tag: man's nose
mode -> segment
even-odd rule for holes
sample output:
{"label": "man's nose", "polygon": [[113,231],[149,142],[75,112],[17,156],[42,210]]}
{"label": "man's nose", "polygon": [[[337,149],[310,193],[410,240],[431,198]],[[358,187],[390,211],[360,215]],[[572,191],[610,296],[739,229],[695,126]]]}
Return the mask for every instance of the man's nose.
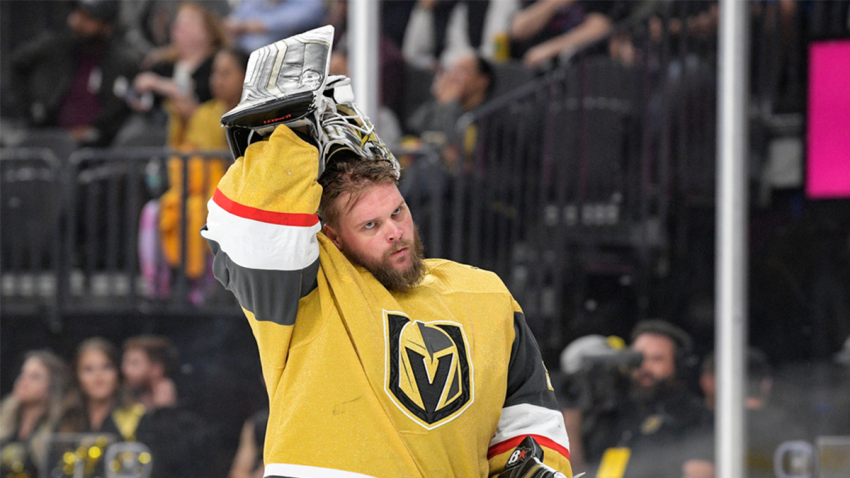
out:
{"label": "man's nose", "polygon": [[401,240],[403,232],[403,230],[397,225],[395,223],[389,222],[388,225],[387,240],[392,243]]}

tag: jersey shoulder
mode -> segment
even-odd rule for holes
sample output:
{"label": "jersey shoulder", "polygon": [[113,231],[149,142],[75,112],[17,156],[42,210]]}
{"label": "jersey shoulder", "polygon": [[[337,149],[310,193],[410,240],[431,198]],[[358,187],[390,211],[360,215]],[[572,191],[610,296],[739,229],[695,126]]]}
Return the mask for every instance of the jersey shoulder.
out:
{"label": "jersey shoulder", "polygon": [[508,289],[500,278],[494,272],[445,259],[426,259],[428,274],[425,279],[423,285],[427,285],[441,289],[447,292],[488,293],[502,293],[509,294]]}

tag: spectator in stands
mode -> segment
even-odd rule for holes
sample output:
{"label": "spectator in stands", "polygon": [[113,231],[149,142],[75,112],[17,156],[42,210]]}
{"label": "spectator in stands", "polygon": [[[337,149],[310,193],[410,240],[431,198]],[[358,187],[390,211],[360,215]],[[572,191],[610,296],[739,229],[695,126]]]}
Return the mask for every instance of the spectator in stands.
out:
{"label": "spectator in stands", "polygon": [[264,474],[263,450],[269,413],[269,408],[267,407],[255,413],[245,422],[240,436],[239,445],[229,473],[229,478],[262,478]]}
{"label": "spectator in stands", "polygon": [[633,330],[631,349],[643,353],[643,360],[640,366],[631,372],[631,388],[615,409],[597,416],[596,427],[586,436],[586,455],[589,463],[604,467],[623,457],[608,449],[620,447],[630,448],[630,453],[625,476],[681,476],[685,464],[709,465],[707,469],[694,467],[692,471],[702,473],[689,476],[714,476],[712,450],[705,446],[698,446],[710,433],[711,415],[696,395],[690,392],[686,385],[687,371],[693,358],[690,336],[681,329],[670,323],[658,320],[638,322]]}
{"label": "spectator in stands", "polygon": [[279,40],[320,26],[325,14],[325,3],[321,0],[239,0],[224,23],[231,40],[241,49],[249,53],[255,50]]}
{"label": "spectator in stands", "polygon": [[[403,157],[401,161],[405,163],[405,179],[400,188],[405,197],[418,198],[426,202],[437,200],[433,195],[436,190],[449,194],[451,184],[448,176],[461,174],[468,165],[475,145],[475,128],[460,131],[458,123],[463,114],[470,112],[482,104],[490,97],[495,83],[491,64],[475,53],[469,52],[458,56],[449,69],[436,75],[431,86],[432,99],[418,107],[408,120],[407,129],[418,138],[410,141],[406,138],[404,142],[409,145],[420,141],[436,148],[435,157],[439,156],[438,161],[422,156],[412,161]],[[428,219],[421,221],[422,229],[427,235]]]}
{"label": "spectator in stands", "polygon": [[421,137],[424,133],[436,133],[439,137],[438,142],[446,144],[458,143],[462,139],[457,129],[458,120],[463,114],[471,111],[484,103],[489,97],[494,87],[493,69],[489,62],[476,54],[469,52],[458,57],[447,70],[439,73],[435,77],[431,87],[432,99],[419,107],[407,122],[411,133]]}
{"label": "spectator in stands", "polygon": [[145,409],[143,405],[132,400],[122,386],[119,371],[120,356],[118,348],[104,338],[96,337],[85,340],[78,346],[73,365],[74,381],[66,403],[66,409],[57,431],[70,433],[93,432],[111,433],[127,441],[134,441],[136,429]]}
{"label": "spectator in stands", "polygon": [[178,401],[178,393],[173,377],[178,365],[178,352],[170,340],[163,336],[133,336],[125,341],[122,362],[122,370],[126,384],[134,395],[146,407],[146,412],[139,424],[137,431],[137,440],[150,448],[153,466],[152,475],[158,478],[184,478],[188,476],[208,476],[206,468],[211,463],[210,454],[215,451],[209,446],[208,429],[197,414]]}
{"label": "spectator in stands", "polygon": [[467,28],[467,37],[470,47],[477,51],[481,46],[484,30],[485,21],[490,4],[490,0],[419,0],[419,5],[423,8],[431,11],[433,19],[433,56],[435,61],[439,62],[445,48],[449,21],[456,7],[461,3],[466,4]]}
{"label": "spectator in stands", "polygon": [[177,390],[172,376],[177,363],[177,351],[167,338],[159,336],[137,336],[128,339],[124,342],[121,370],[125,383],[133,397],[149,411],[153,411],[165,407],[177,405]]}
{"label": "spectator in stands", "polygon": [[[179,134],[174,130],[188,120],[200,104],[212,99],[210,80],[214,55],[226,42],[226,35],[219,16],[198,2],[183,2],[178,9],[170,31],[170,45],[157,51],[151,56],[157,60],[149,69],[138,74],[133,81],[132,95],[128,95],[128,102],[138,113],[149,114],[164,111],[168,116],[168,137]],[[143,134],[153,125],[164,123],[153,117],[153,122],[136,126],[142,131],[135,131],[136,135]]]}
{"label": "spectator in stands", "polygon": [[[216,53],[210,84],[213,98],[199,106],[186,122],[173,118],[178,124],[171,127],[172,134],[168,145],[177,150],[192,151],[205,151],[228,150],[224,130],[219,124],[223,114],[236,106],[239,102],[248,60],[247,54],[239,50],[227,48]],[[193,282],[189,300],[196,305],[204,301],[208,286],[214,284],[209,265],[211,257],[209,249],[199,233],[207,215],[206,204],[226,169],[225,159],[205,159],[198,157],[189,160],[188,171],[187,221],[185,227],[187,234],[185,275]],[[175,270],[181,266],[183,229],[183,161],[175,158],[168,164],[169,188],[159,200],[159,228],[162,250],[169,265]]]}
{"label": "spectator in stands", "polygon": [[[95,337],[84,341],[77,348],[72,370],[72,386],[66,400],[65,410],[57,428],[58,433],[98,433],[114,437],[115,441],[135,441],[137,428],[145,410],[144,406],[133,401],[121,386],[119,370],[119,352],[117,347],[103,338]],[[87,466],[92,466],[96,474],[103,476],[105,463],[105,444],[95,442],[92,446],[99,447],[101,454],[90,454],[87,460]],[[64,466],[64,456],[48,453],[50,461],[46,464],[52,468],[60,468]]]}
{"label": "spectator in stands", "polygon": [[523,2],[523,8],[515,14],[511,21],[510,34],[512,45],[512,56],[522,59],[527,66],[534,68],[544,68],[550,66],[561,56],[570,54],[585,46],[603,38],[613,31],[614,24],[626,16],[630,2],[601,0],[597,1],[569,0],[532,0]]}
{"label": "spectator in stands", "polygon": [[47,440],[61,416],[68,382],[67,367],[60,357],[47,350],[38,350],[27,354],[18,377],[15,381],[12,393],[0,403],[0,476],[23,476],[34,477],[38,476],[38,466],[46,457]]}
{"label": "spectator in stands", "polygon": [[[180,5],[180,1],[170,0],[120,0],[121,4],[120,15],[120,22],[126,38],[146,57],[146,61],[142,64],[142,69],[147,69],[156,61],[162,57],[158,55],[166,50],[169,43],[169,32],[176,13]],[[222,17],[229,15],[231,8],[229,0],[202,0],[204,6]]]}
{"label": "spectator in stands", "polygon": [[17,49],[11,57],[12,76],[11,83],[17,98],[18,107],[24,110],[31,126],[38,128],[61,128],[67,131],[78,144],[85,146],[108,146],[131,113],[123,98],[115,94],[135,76],[140,59],[131,46],[116,32],[118,0],[79,0],[67,18],[68,29],[64,31],[50,31]]}

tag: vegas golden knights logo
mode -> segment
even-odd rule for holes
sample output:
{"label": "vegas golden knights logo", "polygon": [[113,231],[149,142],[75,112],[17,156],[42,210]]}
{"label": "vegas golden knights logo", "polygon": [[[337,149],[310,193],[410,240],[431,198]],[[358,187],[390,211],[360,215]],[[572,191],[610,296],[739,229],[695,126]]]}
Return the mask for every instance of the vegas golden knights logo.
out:
{"label": "vegas golden knights logo", "polygon": [[451,321],[437,321],[425,323],[411,320],[401,314],[384,311],[387,336],[387,361],[385,387],[393,402],[409,417],[427,429],[433,429],[450,421],[460,415],[473,401],[473,372],[467,342],[461,325]]}

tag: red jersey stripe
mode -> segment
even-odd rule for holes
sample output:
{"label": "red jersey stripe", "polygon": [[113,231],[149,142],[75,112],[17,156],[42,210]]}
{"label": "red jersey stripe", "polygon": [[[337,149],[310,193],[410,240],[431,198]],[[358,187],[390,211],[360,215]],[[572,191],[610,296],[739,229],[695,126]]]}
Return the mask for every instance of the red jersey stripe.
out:
{"label": "red jersey stripe", "polygon": [[488,459],[490,459],[514,448],[527,436],[531,436],[539,445],[549,448],[558,452],[568,459],[569,459],[569,450],[555,441],[543,436],[530,434],[532,435],[523,435],[515,437],[492,446],[488,449]]}
{"label": "red jersey stripe", "polygon": [[212,199],[219,206],[226,211],[237,216],[244,218],[272,224],[290,226],[311,227],[319,222],[317,214],[290,213],[274,212],[260,209],[240,204],[228,198],[217,188]]}

